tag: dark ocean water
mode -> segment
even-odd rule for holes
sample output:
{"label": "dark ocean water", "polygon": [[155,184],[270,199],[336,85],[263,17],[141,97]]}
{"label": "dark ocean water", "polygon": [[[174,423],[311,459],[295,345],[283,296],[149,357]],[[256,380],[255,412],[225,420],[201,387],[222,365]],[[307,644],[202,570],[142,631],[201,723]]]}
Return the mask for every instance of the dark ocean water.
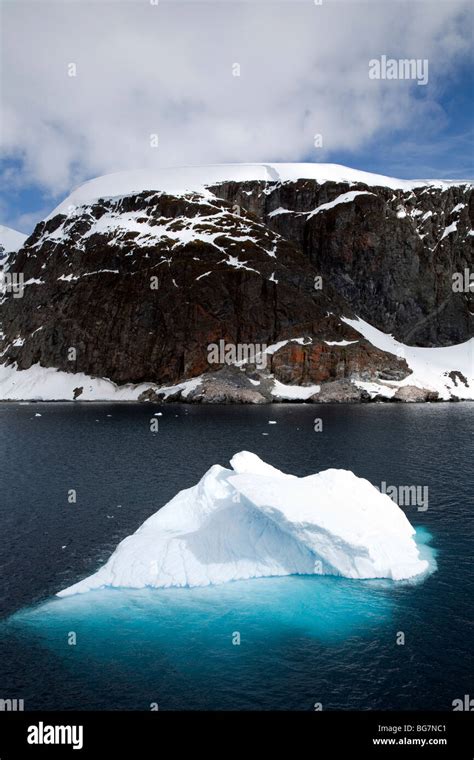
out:
{"label": "dark ocean water", "polygon": [[[149,709],[154,702],[162,709],[313,709],[316,702],[326,709],[451,709],[452,701],[472,692],[474,510],[472,480],[474,404],[349,406],[281,405],[262,407],[169,405],[162,407],[158,433],[150,433],[150,419],[159,406],[123,404],[0,404],[1,503],[0,510],[0,698],[25,699],[25,709]],[[98,569],[122,539],[182,488],[193,485],[214,462],[226,465],[231,455],[246,448],[281,469],[303,476],[330,467],[345,467],[376,484],[429,486],[429,510],[406,507],[407,518],[417,527],[420,544],[429,540],[435,551],[438,569],[421,583],[354,581],[328,577],[294,577],[245,581],[210,588],[129,591],[111,590],[63,599],[54,598],[54,593]],[[323,419],[323,432],[314,432],[314,417]],[[68,490],[77,490],[77,504],[68,503]],[[232,644],[238,631],[241,644]],[[406,644],[396,643],[402,632]],[[68,644],[73,632],[77,645]]]}

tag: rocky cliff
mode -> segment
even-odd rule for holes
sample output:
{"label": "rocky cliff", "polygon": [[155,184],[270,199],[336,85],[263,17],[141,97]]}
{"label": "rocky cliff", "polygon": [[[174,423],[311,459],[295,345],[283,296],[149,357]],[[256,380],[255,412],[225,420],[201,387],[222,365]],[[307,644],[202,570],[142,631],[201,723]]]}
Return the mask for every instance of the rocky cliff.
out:
{"label": "rocky cliff", "polygon": [[465,184],[444,187],[424,186],[404,190],[346,182],[327,182],[320,184],[314,180],[302,179],[294,182],[280,183],[225,183],[213,189],[216,194],[230,202],[247,208],[273,230],[295,243],[325,281],[349,303],[354,311],[371,324],[407,343],[428,346],[449,345],[467,340],[474,334],[474,292],[453,293],[452,274],[473,266],[474,196],[472,186]]}
{"label": "rocky cliff", "polygon": [[[22,281],[22,298],[6,288],[0,307],[2,330],[0,352],[4,370],[12,368],[20,379],[34,368],[53,368],[78,378],[106,378],[118,387],[133,386],[141,390],[133,397],[145,399],[181,397],[183,388],[169,389],[197,377],[201,380],[183,396],[194,401],[357,400],[411,396],[403,387],[417,387],[424,399],[459,396],[459,385],[469,398],[473,388],[464,366],[446,366],[467,380],[457,384],[442,371],[442,393],[436,383],[424,383],[407,360],[404,346],[441,347],[470,342],[474,308],[470,291],[453,292],[453,274],[472,268],[473,193],[471,185],[440,183],[390,187],[369,176],[330,179],[272,176],[267,177],[241,177],[197,183],[190,189],[172,189],[155,184],[139,191],[112,193],[67,201],[41,223],[8,263],[9,278]],[[387,348],[360,329],[357,319],[397,338],[401,349]],[[79,379],[72,398],[88,397]],[[211,359],[211,346],[218,346],[217,358]],[[254,352],[239,355],[241,346]],[[3,390],[3,398],[15,397]]]}

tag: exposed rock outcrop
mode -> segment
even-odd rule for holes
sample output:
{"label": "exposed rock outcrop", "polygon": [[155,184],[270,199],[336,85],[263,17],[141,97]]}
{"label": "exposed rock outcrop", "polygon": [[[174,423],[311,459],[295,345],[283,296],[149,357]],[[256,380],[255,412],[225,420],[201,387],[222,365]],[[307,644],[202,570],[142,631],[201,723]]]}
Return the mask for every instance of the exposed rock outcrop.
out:
{"label": "exposed rock outcrop", "polygon": [[439,397],[437,393],[424,388],[419,388],[415,386],[407,385],[398,389],[394,395],[392,400],[409,403],[416,403],[432,401],[437,401]]}
{"label": "exposed rock outcrop", "polygon": [[345,379],[326,383],[319,392],[311,397],[311,401],[315,403],[351,403],[364,401],[365,402],[371,401],[370,395],[365,391],[357,387],[357,385],[349,380]]}

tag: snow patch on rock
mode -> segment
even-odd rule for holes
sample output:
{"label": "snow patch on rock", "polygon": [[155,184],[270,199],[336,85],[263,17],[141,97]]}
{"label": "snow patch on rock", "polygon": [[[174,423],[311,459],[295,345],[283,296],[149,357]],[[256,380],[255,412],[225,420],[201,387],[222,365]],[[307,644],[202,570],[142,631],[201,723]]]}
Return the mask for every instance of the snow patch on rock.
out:
{"label": "snow patch on rock", "polygon": [[[393,396],[397,389],[406,386],[413,386],[439,393],[440,399],[447,400],[454,396],[463,400],[474,400],[474,339],[455,345],[443,347],[419,347],[403,344],[390,335],[382,332],[360,318],[352,319],[343,317],[342,321],[352,327],[377,348],[405,359],[412,373],[401,381],[384,381],[384,384],[357,382],[358,386],[366,390],[372,395],[381,395],[389,398]],[[454,372],[457,376],[460,372],[466,382],[454,380],[449,376]]]}
{"label": "snow patch on rock", "polygon": [[0,365],[0,400],[15,401],[69,401],[73,400],[84,401],[137,401],[142,394],[150,389],[160,393],[165,397],[181,391],[184,398],[201,383],[202,377],[193,378],[173,386],[161,386],[151,383],[117,385],[106,378],[92,377],[83,373],[70,373],[51,368],[46,368],[36,364],[25,370],[18,370],[15,365]]}

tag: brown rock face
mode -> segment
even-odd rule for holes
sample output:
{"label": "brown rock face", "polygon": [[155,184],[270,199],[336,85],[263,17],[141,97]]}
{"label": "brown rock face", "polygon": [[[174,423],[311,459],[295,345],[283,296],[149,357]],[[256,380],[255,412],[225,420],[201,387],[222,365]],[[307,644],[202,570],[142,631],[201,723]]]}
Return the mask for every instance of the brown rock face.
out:
{"label": "brown rock face", "polygon": [[[311,334],[318,329],[330,337],[336,320],[325,317],[338,300],[314,289],[313,269],[300,250],[244,213],[237,217],[222,200],[210,204],[197,197],[178,199],[149,192],[117,201],[100,202],[70,219],[60,216],[39,225],[11,266],[11,272],[22,273],[26,282],[23,299],[7,296],[1,310],[7,361],[16,361],[22,370],[35,363],[108,378],[118,383],[149,381],[171,384],[214,368],[208,364],[208,345],[222,339],[234,344],[269,344],[294,334]],[[25,341],[21,346],[12,344],[19,335]],[[134,224],[147,232],[140,236],[133,228]]]}
{"label": "brown rock face", "polygon": [[[405,191],[355,184],[328,182],[320,185],[312,179],[283,183],[261,183],[248,194],[251,183],[226,183],[214,189],[221,197],[250,209],[274,230],[298,245],[327,284],[343,296],[358,315],[381,330],[392,334],[403,342],[415,345],[447,345],[467,341],[474,333],[474,292],[453,293],[453,274],[473,269],[474,194],[470,185],[457,186],[441,189],[431,186]],[[348,192],[360,192],[350,201],[313,212],[324,204],[330,204]]]}
{"label": "brown rock face", "polygon": [[302,345],[291,343],[281,349],[272,357],[271,370],[277,379],[284,383],[302,385],[324,383],[344,379],[368,381],[379,379],[401,380],[411,373],[405,361],[374,347],[364,339],[356,340],[348,346],[338,345],[328,345],[324,341],[309,345]]}

